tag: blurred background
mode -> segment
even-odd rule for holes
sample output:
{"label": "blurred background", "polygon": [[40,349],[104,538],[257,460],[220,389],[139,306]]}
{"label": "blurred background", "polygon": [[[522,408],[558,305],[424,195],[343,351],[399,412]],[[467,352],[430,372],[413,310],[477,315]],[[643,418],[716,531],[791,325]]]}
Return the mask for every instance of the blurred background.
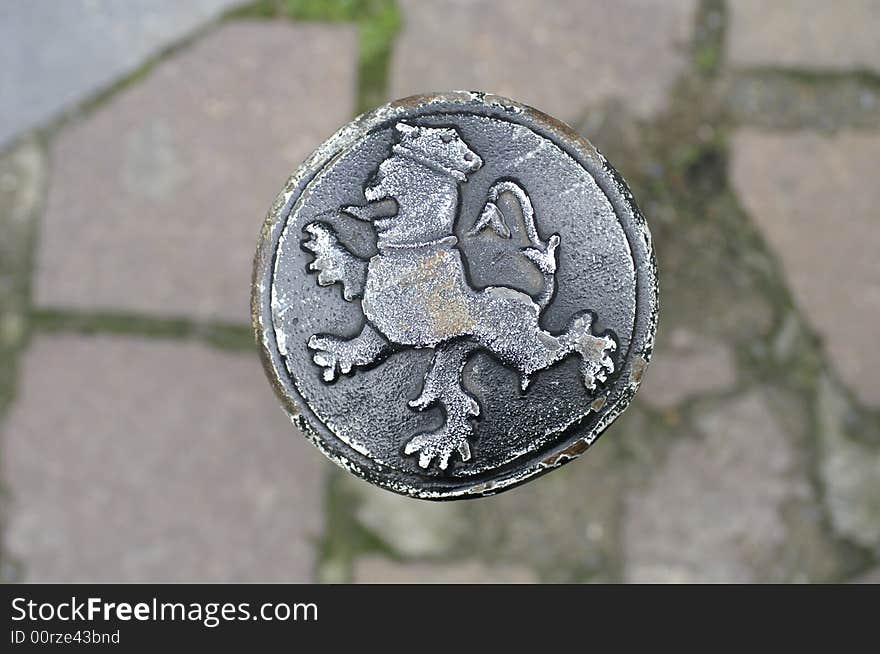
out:
{"label": "blurred background", "polygon": [[[599,0],[263,0],[244,4],[235,0],[0,0],[0,454],[3,581],[787,582],[880,581],[880,228],[880,3],[876,0]],[[436,505],[394,496],[338,471],[292,430],[262,374],[249,324],[249,268],[262,218],[286,178],[311,150],[358,112],[411,93],[462,88],[490,90],[535,106],[572,124],[600,148],[628,180],[653,229],[660,271],[662,311],[654,358],[637,401],[582,460],[496,498]]]}

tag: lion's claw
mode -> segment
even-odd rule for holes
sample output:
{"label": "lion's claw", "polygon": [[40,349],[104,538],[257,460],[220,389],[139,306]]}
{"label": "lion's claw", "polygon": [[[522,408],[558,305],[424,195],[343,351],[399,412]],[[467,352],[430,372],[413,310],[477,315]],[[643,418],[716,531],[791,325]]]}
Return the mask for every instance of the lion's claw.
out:
{"label": "lion's claw", "polygon": [[426,432],[418,434],[409,440],[404,449],[405,454],[409,455],[419,452],[419,466],[424,469],[428,468],[432,461],[436,460],[440,470],[446,470],[449,464],[449,460],[452,454],[457,451],[461,457],[462,461],[468,461],[471,457],[470,447],[467,439],[470,433],[454,433],[445,428],[430,432]]}
{"label": "lion's claw", "polygon": [[315,351],[313,358],[314,363],[323,368],[323,379],[328,382],[332,382],[341,374],[346,374],[350,373],[355,363],[354,358],[350,353],[346,352],[346,340],[329,337],[321,337],[316,335],[309,338],[308,347]]}
{"label": "lion's claw", "polygon": [[318,284],[325,287],[339,282],[343,288],[343,295],[346,300],[351,301],[363,293],[366,274],[366,262],[354,255],[341,245],[332,227],[325,223],[316,221],[306,225],[303,229],[309,237],[302,242],[302,248],[314,254],[316,258],[307,265],[309,271],[318,273]]}
{"label": "lion's claw", "polygon": [[611,338],[607,336],[590,336],[592,341],[588,350],[595,354],[592,358],[584,356],[581,363],[581,371],[587,390],[595,390],[598,384],[606,382],[609,375],[613,373],[615,368],[611,354],[617,349],[617,343]]}
{"label": "lion's claw", "polygon": [[615,370],[612,354],[617,348],[617,343],[613,336],[608,334],[597,335],[592,332],[593,316],[588,312],[583,312],[575,317],[570,323],[566,336],[574,351],[580,355],[581,360],[580,369],[585,387],[591,391],[596,390],[598,384],[603,384]]}

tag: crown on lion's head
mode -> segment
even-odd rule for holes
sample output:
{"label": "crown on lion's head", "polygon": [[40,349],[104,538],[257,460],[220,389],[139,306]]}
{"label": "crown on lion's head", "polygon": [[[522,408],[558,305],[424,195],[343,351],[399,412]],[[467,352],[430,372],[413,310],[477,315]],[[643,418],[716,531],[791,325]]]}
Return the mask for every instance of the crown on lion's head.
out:
{"label": "crown on lion's head", "polygon": [[424,194],[424,186],[414,182],[413,173],[418,169],[445,177],[453,184],[467,181],[467,175],[476,171],[483,165],[482,159],[464,142],[455,128],[415,126],[399,121],[395,126],[397,142],[392,145],[392,154],[382,161],[376,174],[364,188],[364,195],[370,203],[393,197],[399,204],[411,196]]}
{"label": "crown on lion's head", "polygon": [[399,135],[399,141],[391,148],[395,155],[411,158],[428,167],[451,176],[461,182],[466,181],[466,175],[474,172],[482,166],[482,159],[467,146],[455,128],[443,127],[412,126],[404,122],[399,122],[394,126]]}

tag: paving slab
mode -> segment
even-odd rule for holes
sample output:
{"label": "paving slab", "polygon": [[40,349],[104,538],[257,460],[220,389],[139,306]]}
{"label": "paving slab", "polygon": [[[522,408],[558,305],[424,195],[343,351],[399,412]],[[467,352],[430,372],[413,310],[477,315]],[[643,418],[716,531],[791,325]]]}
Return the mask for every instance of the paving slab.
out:
{"label": "paving slab", "polygon": [[508,96],[566,120],[578,119],[585,106],[613,98],[621,98],[634,113],[644,117],[663,108],[668,90],[685,66],[696,2],[689,0],[653,2],[641,0],[561,1],[550,3],[539,0],[442,0],[431,2],[401,0],[405,26],[394,47],[390,88],[395,97],[440,90],[477,89]]}
{"label": "paving slab", "polygon": [[365,557],[356,563],[354,579],[355,583],[392,584],[441,584],[445,583],[466,584],[528,584],[539,582],[534,572],[525,567],[510,565],[491,565],[474,561],[452,562],[397,562],[381,557]]}
{"label": "paving slab", "polygon": [[464,508],[461,502],[427,502],[395,494],[372,485],[351,475],[346,474],[342,482],[350,494],[357,499],[355,513],[357,520],[377,535],[397,554],[404,557],[424,557],[441,556],[449,552],[462,537],[467,528],[464,518]]}
{"label": "paving slab", "polygon": [[262,219],[289,175],[316,146],[348,120],[355,106],[356,38],[354,27],[242,21],[229,23],[158,65],[146,78],[120,93],[88,117],[64,130],[52,145],[49,197],[40,240],[34,290],[37,305],[92,310],[122,311],[247,323],[252,259]]}
{"label": "paving slab", "polygon": [[[455,564],[441,570],[455,579],[458,562],[476,558],[513,569],[528,570],[547,582],[612,581],[619,564],[618,520],[626,479],[620,447],[622,441],[648,440],[642,436],[647,430],[643,416],[636,408],[632,408],[615,423],[614,433],[601,439],[580,459],[534,481],[501,494],[471,502],[426,503],[394,495],[358,480],[351,481],[346,487],[355,499],[356,519],[402,559],[441,559]],[[406,568],[399,574],[406,576],[429,574],[424,567]],[[355,577],[359,579],[369,571],[370,579],[381,578],[372,567],[365,572],[356,566]],[[397,564],[384,564],[378,569],[397,578],[397,574],[388,567]]]}
{"label": "paving slab", "polygon": [[758,0],[736,0],[728,4],[729,19],[728,30],[728,62],[735,67],[797,68],[834,71],[867,70],[880,71],[880,0],[847,0],[843,2],[827,2],[823,0],[776,0],[769,2]]}
{"label": "paving slab", "polygon": [[640,388],[639,398],[656,408],[671,408],[694,396],[723,392],[733,387],[736,382],[735,358],[729,346],[717,340],[704,337],[683,327],[674,328],[667,338],[661,326],[658,339],[662,346],[657,348],[653,359]]}
{"label": "paving slab", "polygon": [[25,582],[310,582],[315,564],[314,542],[321,536],[323,479],[329,463],[294,430],[265,385],[258,360],[253,355],[221,352],[199,344],[169,341],[144,341],[112,336],[47,335],[36,337],[22,360],[18,396],[4,425],[3,477],[10,494],[5,528],[8,552],[23,565]]}
{"label": "paving slab", "polygon": [[789,506],[810,499],[810,490],[797,447],[789,440],[758,391],[698,412],[696,435],[683,436],[670,445],[665,459],[642,488],[633,490],[628,496],[623,530],[627,580],[634,582],[747,582],[763,580],[791,580],[798,572],[779,568],[788,537],[782,511]]}
{"label": "paving slab", "polygon": [[855,583],[872,584],[880,584],[880,566],[879,566],[872,569],[868,572],[854,580]]}
{"label": "paving slab", "polygon": [[732,139],[731,178],[735,191],[777,255],[802,314],[821,335],[833,366],[862,402],[880,408],[880,351],[876,346],[877,322],[880,310],[880,232],[877,228],[880,187],[876,183],[876,172],[880,167],[880,134],[873,132],[843,131],[830,136],[810,132],[774,133],[748,129],[737,132]]}
{"label": "paving slab", "polygon": [[880,554],[880,444],[880,427],[875,423],[869,426],[861,425],[853,429],[853,411],[846,398],[834,380],[826,376],[819,380],[817,410],[820,455],[819,472],[825,491],[824,498],[829,511],[832,524],[838,533],[863,547]]}
{"label": "paving slab", "polygon": [[241,4],[241,0],[128,0],[121,2],[114,0],[29,0],[25,2],[3,0],[0,4],[0,141],[0,147],[23,132],[40,125],[134,70],[146,60],[216,17],[226,9]]}

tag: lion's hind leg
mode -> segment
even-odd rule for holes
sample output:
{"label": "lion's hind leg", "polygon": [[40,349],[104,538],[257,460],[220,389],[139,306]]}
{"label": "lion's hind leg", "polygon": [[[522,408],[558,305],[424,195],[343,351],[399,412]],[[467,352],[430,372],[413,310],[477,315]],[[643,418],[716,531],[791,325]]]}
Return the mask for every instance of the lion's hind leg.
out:
{"label": "lion's hind leg", "polygon": [[446,470],[452,453],[457,452],[464,462],[471,458],[469,439],[473,432],[469,419],[480,414],[480,408],[475,398],[463,388],[461,374],[469,356],[477,347],[477,343],[469,340],[457,340],[437,346],[431,366],[426,374],[420,396],[409,403],[412,408],[424,410],[436,404],[440,405],[445,413],[445,423],[440,429],[415,435],[407,443],[404,450],[407,456],[419,452],[419,466],[426,469],[435,458],[440,469]]}
{"label": "lion's hind leg", "polygon": [[566,344],[561,338],[541,329],[539,325],[540,307],[527,294],[505,287],[488,287],[478,297],[483,306],[481,313],[485,318],[481,323],[477,336],[481,344],[507,365],[519,372],[522,391],[527,389],[532,374],[547,368],[567,354]]}
{"label": "lion's hind leg", "polygon": [[490,287],[485,290],[481,298],[486,307],[485,313],[490,319],[481,324],[480,343],[519,372],[522,390],[526,390],[534,373],[546,369],[570,354],[575,353],[581,357],[581,372],[585,387],[592,391],[615,370],[611,355],[617,347],[615,339],[609,334],[595,335],[592,330],[594,319],[592,312],[586,311],[574,315],[563,334],[553,334],[542,329],[539,324],[540,307],[527,296],[511,289]]}

